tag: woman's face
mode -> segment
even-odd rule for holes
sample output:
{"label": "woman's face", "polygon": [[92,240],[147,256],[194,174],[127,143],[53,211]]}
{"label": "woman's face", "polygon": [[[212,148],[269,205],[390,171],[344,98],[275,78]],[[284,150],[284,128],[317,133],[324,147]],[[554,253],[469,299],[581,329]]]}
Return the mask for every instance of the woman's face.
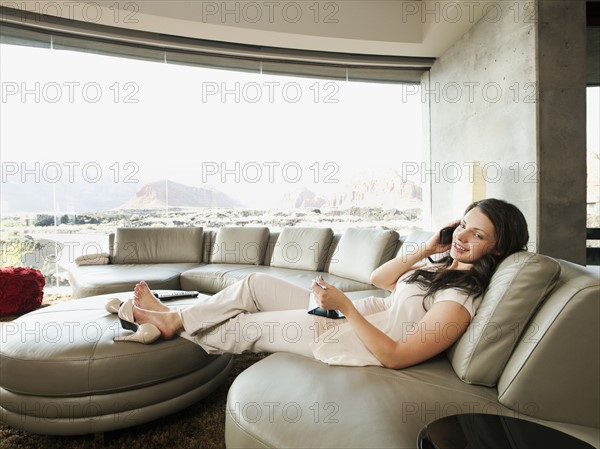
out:
{"label": "woman's face", "polygon": [[483,256],[494,251],[496,247],[496,238],[494,226],[488,217],[476,207],[466,213],[459,225],[453,233],[453,240],[449,255],[456,261],[471,264]]}

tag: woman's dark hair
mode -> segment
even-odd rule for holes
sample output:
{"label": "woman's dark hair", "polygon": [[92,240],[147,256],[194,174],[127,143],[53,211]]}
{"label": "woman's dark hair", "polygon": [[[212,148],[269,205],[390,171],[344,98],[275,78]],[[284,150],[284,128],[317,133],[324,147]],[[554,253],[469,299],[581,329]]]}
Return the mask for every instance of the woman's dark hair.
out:
{"label": "woman's dark hair", "polygon": [[417,269],[407,278],[406,282],[413,282],[418,284],[426,290],[423,307],[428,310],[433,300],[433,296],[437,291],[448,288],[456,288],[475,298],[483,294],[488,286],[494,272],[501,261],[511,254],[525,249],[529,238],[527,223],[522,213],[516,206],[499,199],[485,199],[471,204],[465,209],[465,214],[476,207],[490,219],[494,227],[496,238],[495,251],[485,255],[474,262],[470,271],[445,269],[454,261],[449,255],[438,262],[438,269]]}

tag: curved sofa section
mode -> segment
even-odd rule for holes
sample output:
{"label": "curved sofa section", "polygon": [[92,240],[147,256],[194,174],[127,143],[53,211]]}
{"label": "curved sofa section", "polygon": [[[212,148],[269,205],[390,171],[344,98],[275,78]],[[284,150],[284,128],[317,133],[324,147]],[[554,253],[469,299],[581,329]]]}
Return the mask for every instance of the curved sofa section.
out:
{"label": "curved sofa section", "polygon": [[[105,311],[104,302],[114,295],[126,300],[130,293],[121,293],[86,298],[40,309],[11,322],[1,323],[0,373],[0,419],[11,426],[35,433],[62,435],[97,433],[138,425],[183,409],[208,395],[224,381],[229,373],[232,361],[232,355],[209,355],[198,346],[182,338],[178,338],[149,345],[113,341],[114,337],[123,332],[116,316]],[[182,306],[192,301],[180,300],[172,304]]]}

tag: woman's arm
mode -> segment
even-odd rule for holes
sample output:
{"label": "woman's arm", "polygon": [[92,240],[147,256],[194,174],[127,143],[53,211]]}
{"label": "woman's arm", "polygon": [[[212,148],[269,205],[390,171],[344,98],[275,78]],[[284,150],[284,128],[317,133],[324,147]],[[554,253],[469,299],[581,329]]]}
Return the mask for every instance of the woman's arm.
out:
{"label": "woman's arm", "polygon": [[415,268],[419,268],[418,262],[425,258],[434,254],[434,252],[428,251],[424,248],[412,249],[405,248],[403,244],[398,255],[380,266],[373,271],[370,276],[370,282],[376,287],[390,291],[393,291],[398,280],[401,276],[410,270]]}
{"label": "woman's arm", "polygon": [[[370,282],[376,287],[390,291],[393,291],[398,280],[402,275],[412,269],[419,268],[418,263],[423,259],[435,254],[445,252],[450,248],[450,244],[442,245],[439,241],[439,230],[424,244],[417,247],[412,246],[405,243],[401,246],[399,254],[394,258],[383,264],[372,272],[370,278]],[[460,221],[456,220],[446,225],[451,226],[455,225]]]}
{"label": "woman's arm", "polygon": [[467,328],[472,318],[466,308],[457,302],[449,301],[441,301],[433,305],[420,322],[407,327],[406,333],[401,340],[395,341],[370,323],[355,307],[351,300],[338,289],[323,281],[318,281],[328,289],[313,285],[313,290],[319,302],[324,309],[338,309],[343,313],[359,337],[366,346],[381,363],[384,367],[398,369],[414,365],[435,356],[448,348],[457,341]]}
{"label": "woman's arm", "polygon": [[394,341],[370,323],[355,309],[353,311],[343,312],[365,345],[382,364],[385,368],[399,369],[408,367],[422,362],[446,350],[460,338],[470,323],[471,317],[466,308],[457,302],[449,301],[442,301],[433,305],[420,322],[406,327],[406,333],[400,341]]}

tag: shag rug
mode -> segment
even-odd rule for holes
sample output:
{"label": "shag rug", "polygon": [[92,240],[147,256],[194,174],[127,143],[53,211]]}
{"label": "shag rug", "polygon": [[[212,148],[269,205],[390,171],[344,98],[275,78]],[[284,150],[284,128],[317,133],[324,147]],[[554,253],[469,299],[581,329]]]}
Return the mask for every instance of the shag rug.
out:
{"label": "shag rug", "polygon": [[[224,434],[226,397],[229,389],[235,378],[246,368],[267,356],[269,354],[244,354],[234,356],[232,369],[227,379],[219,388],[199,402],[179,412],[142,425],[97,435],[71,436],[54,436],[38,435],[18,430],[0,423],[0,449],[86,449],[96,447],[100,448],[153,449],[161,448],[178,449],[186,449],[211,448],[220,449],[225,447]],[[60,302],[66,298],[44,298],[43,306]],[[17,317],[5,317],[0,321],[8,321]]]}

